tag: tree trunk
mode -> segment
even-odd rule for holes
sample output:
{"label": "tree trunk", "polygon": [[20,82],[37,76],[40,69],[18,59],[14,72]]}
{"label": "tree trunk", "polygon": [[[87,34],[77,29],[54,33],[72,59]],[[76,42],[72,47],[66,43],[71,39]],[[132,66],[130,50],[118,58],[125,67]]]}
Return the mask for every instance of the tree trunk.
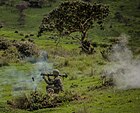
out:
{"label": "tree trunk", "polygon": [[90,42],[90,40],[89,42],[86,36],[87,34],[85,33],[88,33],[84,31],[82,32],[81,41],[81,48],[82,50],[81,51],[86,53],[89,54],[93,53],[93,48]]}
{"label": "tree trunk", "polygon": [[86,36],[86,32],[84,31],[83,30],[81,38],[81,42],[83,42],[85,40]]}

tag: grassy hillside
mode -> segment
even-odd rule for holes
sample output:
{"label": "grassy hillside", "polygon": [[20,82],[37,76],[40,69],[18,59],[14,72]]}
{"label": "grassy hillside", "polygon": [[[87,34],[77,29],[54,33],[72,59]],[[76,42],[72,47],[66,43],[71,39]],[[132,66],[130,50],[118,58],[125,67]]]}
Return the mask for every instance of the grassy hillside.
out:
{"label": "grassy hillside", "polygon": [[[124,1],[123,0],[115,1],[108,0],[104,1],[105,0],[97,1],[95,0],[95,2],[100,2],[108,5],[110,9],[110,14],[108,18],[109,19],[106,19],[104,27],[105,27],[105,30],[100,30],[98,26],[96,26],[92,29],[89,32],[89,36],[92,40],[96,41],[101,39],[101,41],[108,37],[112,37],[118,36],[123,33],[124,33],[128,34],[131,38],[130,39],[130,44],[132,48],[133,51],[135,51],[136,47],[139,47],[139,41],[140,43],[139,37],[140,19],[139,15],[140,11],[139,7],[139,0],[132,1],[128,0]],[[9,31],[13,31],[17,30],[22,31],[26,31],[26,33],[34,32],[36,34],[38,30],[38,28],[40,24],[44,14],[46,14],[59,5],[62,1],[61,0],[54,3],[53,2],[51,7],[35,8],[29,8],[25,10],[26,17],[25,19],[25,23],[24,27],[19,25],[17,21],[19,17],[19,13],[15,7],[15,5],[12,6],[14,7],[5,6],[1,6],[0,21],[4,26],[1,30],[2,31],[8,30]]]}
{"label": "grassy hillside", "polygon": [[[95,47],[96,53],[91,55],[79,54],[80,50],[79,45],[79,41],[70,39],[67,37],[63,37],[57,47],[54,38],[54,34],[49,32],[45,35],[38,38],[37,35],[38,28],[40,24],[44,14],[48,13],[60,4],[64,0],[60,0],[53,3],[51,7],[35,8],[29,8],[25,10],[26,17],[25,21],[25,26],[20,26],[17,21],[18,17],[18,12],[14,5],[11,7],[3,5],[4,6],[0,6],[0,23],[2,23],[4,27],[0,29],[0,38],[5,37],[11,40],[18,40],[31,38],[40,49],[47,52],[49,57],[47,61],[44,61],[45,65],[49,66],[52,68],[58,68],[62,73],[67,72],[69,77],[63,80],[64,88],[65,91],[70,91],[80,95],[85,98],[84,99],[67,102],[62,103],[62,105],[55,108],[49,108],[32,111],[30,112],[37,113],[47,113],[45,112],[54,113],[139,113],[140,109],[140,89],[129,89],[123,90],[116,87],[110,86],[102,87],[102,82],[100,77],[104,68],[109,62],[101,56],[101,50],[105,49],[100,46],[96,48]],[[134,51],[135,55],[139,55],[140,51],[140,40],[139,36],[140,32],[140,4],[139,0],[112,0],[94,0],[97,2],[101,2],[109,5],[110,9],[110,15],[105,21],[104,25],[105,27],[104,31],[99,29],[98,25],[89,30],[88,35],[90,39],[98,44],[109,44],[111,43],[109,39],[113,37],[117,37],[124,33],[130,36],[129,39],[129,47]],[[14,92],[14,87],[20,82],[25,80],[30,81],[31,78],[39,69],[40,64],[37,64],[25,61],[21,61],[17,63],[11,63],[7,66],[0,67],[0,113],[30,113],[29,111],[11,108],[7,103],[7,100],[11,100],[17,97],[16,93],[24,93],[28,95],[29,90],[25,91]],[[42,78],[38,85],[39,92],[46,93],[45,89],[46,85]],[[15,33],[16,30],[19,33]],[[31,33],[34,36],[30,36]],[[76,36],[73,33],[72,36]],[[30,83],[31,87],[33,85]]]}

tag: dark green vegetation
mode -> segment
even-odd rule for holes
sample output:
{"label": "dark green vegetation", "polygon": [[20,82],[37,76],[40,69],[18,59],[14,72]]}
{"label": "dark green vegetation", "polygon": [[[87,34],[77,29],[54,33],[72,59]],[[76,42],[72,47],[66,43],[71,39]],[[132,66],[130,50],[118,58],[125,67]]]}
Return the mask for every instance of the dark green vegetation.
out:
{"label": "dark green vegetation", "polygon": [[9,101],[7,101],[7,105],[8,104],[12,107],[14,108],[27,110],[30,111],[46,108],[51,108],[58,107],[62,105],[63,105],[63,103],[72,101],[77,100],[77,101],[80,100],[85,99],[84,95],[83,98],[79,95],[76,93],[68,91],[69,92],[62,93],[58,95],[49,94],[47,95],[37,91],[34,91],[29,94],[31,95],[22,94],[22,95],[18,97],[13,100]]}
{"label": "dark green vegetation", "polygon": [[[140,40],[139,36],[140,32],[140,4],[139,0],[117,0],[94,0],[97,2],[101,2],[109,5],[110,13],[103,25],[105,30],[100,30],[99,26],[96,25],[88,31],[88,36],[91,41],[95,44],[95,48],[96,52],[90,55],[83,54],[79,54],[80,50],[78,41],[73,39],[73,37],[81,37],[81,34],[77,33],[73,33],[69,36],[65,36],[61,39],[59,37],[59,36],[52,32],[47,32],[42,36],[38,38],[37,35],[38,30],[44,15],[48,13],[59,5],[62,1],[59,0],[41,8],[32,8],[30,7],[23,12],[26,14],[25,19],[25,24],[21,27],[18,22],[19,13],[15,6],[16,5],[4,5],[0,6],[0,38],[3,39],[3,38],[11,40],[17,40],[20,42],[21,39],[27,40],[30,39],[34,40],[34,43],[41,49],[47,51],[49,59],[47,61],[53,63],[54,67],[60,69],[61,73],[66,72],[69,74],[69,78],[63,80],[64,86],[65,91],[72,91],[79,95],[83,99],[71,101],[72,102],[64,101],[60,106],[53,108],[49,108],[37,110],[31,112],[38,113],[70,113],[74,112],[79,113],[128,113],[139,113],[140,109],[140,89],[119,90],[115,88],[110,86],[106,87],[101,87],[101,82],[100,78],[101,72],[104,67],[108,62],[102,56],[100,52],[114,42],[114,37],[120,36],[120,34],[124,33],[130,36],[129,39],[129,47],[134,53],[137,58],[140,52]],[[0,62],[7,61],[7,59],[14,58],[11,63],[7,62],[9,66],[0,67],[0,113],[31,113],[28,111],[12,108],[7,104],[7,100],[11,100],[15,98],[13,88],[17,79],[12,75],[16,74],[16,78],[23,76],[30,78],[29,76],[31,73],[35,73],[35,64],[23,60],[17,61],[15,56],[11,57],[9,53],[5,56],[3,60],[1,58]],[[38,83],[38,84],[41,89],[38,90],[45,94],[45,83],[42,81]],[[9,47],[8,51],[11,51],[19,55],[19,52],[16,47],[8,46]],[[0,53],[0,59],[5,52],[1,50]],[[15,0],[14,4],[17,4],[19,0]],[[59,44],[57,44],[57,39],[59,39]],[[12,43],[10,41],[8,44]],[[27,90],[27,94],[29,93]]]}
{"label": "dark green vegetation", "polygon": [[[38,31],[38,36],[42,36],[40,35],[45,31],[58,31],[61,36],[64,35],[69,35],[74,32],[80,32],[81,34],[81,38],[76,37],[76,39],[80,41],[81,45],[81,48],[86,51],[84,52],[91,53],[93,53],[90,51],[91,47],[85,47],[90,45],[84,43],[90,43],[87,38],[87,33],[88,31],[95,22],[99,24],[101,28],[102,29],[103,29],[102,25],[104,18],[108,17],[109,11],[108,7],[101,4],[88,4],[84,2],[74,1],[76,2],[65,2],[60,5],[57,9],[55,9],[43,18],[40,28],[39,33]],[[86,40],[88,41],[85,41]]]}

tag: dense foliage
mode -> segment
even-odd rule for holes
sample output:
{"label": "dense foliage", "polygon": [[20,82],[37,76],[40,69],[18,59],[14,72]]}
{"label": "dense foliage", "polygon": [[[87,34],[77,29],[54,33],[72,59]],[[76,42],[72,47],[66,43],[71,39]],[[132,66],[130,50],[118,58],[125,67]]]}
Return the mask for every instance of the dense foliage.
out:
{"label": "dense foliage", "polygon": [[44,18],[40,27],[40,29],[39,34],[45,31],[50,30],[54,30],[56,29],[61,34],[69,34],[73,32],[87,32],[87,31],[92,25],[96,20],[98,24],[102,24],[104,18],[108,16],[109,10],[107,6],[99,4],[95,4],[91,5],[92,4],[76,1],[74,2],[66,2],[62,3],[59,7],[55,9],[47,15]]}
{"label": "dense foliage", "polygon": [[[5,38],[0,38],[0,51],[4,51],[5,54],[5,51],[11,50],[11,48],[14,48],[13,54],[14,53],[16,48],[16,52],[17,50],[19,54],[19,58],[21,58],[30,57],[34,55],[38,55],[39,54],[39,50],[38,47],[32,42],[24,40],[26,41],[23,41],[9,40]],[[10,52],[9,54],[11,54]]]}
{"label": "dense foliage", "polygon": [[[109,8],[107,6],[100,4],[93,3],[95,4],[93,4],[77,1],[68,2],[70,1],[66,2],[65,2],[60,5],[59,6],[59,7],[55,9],[47,15],[46,15],[42,21],[39,32],[38,31],[38,36],[39,36],[45,31],[58,31],[60,35],[66,35],[70,34],[74,32],[78,32],[82,33],[81,39],[80,39],[82,46],[82,47],[86,48],[84,45],[86,42],[86,47],[89,43],[87,41],[85,42],[84,41],[86,37],[87,32],[92,26],[96,21],[100,26],[102,30],[103,29],[102,25],[104,18],[108,16],[109,12]],[[86,49],[89,50],[89,47]]]}
{"label": "dense foliage", "polygon": [[85,96],[84,98],[82,97],[78,94],[74,92],[71,92],[71,91],[63,93],[58,95],[54,94],[44,94],[37,91],[33,91],[35,92],[32,92],[28,95],[24,94],[20,96],[15,98],[15,99],[11,101],[7,101],[7,105],[8,104],[15,108],[23,109],[30,110],[28,111],[36,110],[44,108],[53,108],[59,106],[63,104],[63,102],[68,102],[72,101],[77,100],[85,99]]}

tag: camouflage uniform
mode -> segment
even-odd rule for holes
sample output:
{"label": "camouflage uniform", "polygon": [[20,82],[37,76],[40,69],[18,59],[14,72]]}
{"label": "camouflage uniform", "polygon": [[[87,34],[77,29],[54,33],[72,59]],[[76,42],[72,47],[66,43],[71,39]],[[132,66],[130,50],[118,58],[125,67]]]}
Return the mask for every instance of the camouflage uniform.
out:
{"label": "camouflage uniform", "polygon": [[55,70],[57,69],[53,70],[54,79],[50,79],[49,75],[48,78],[48,79],[47,81],[45,77],[43,77],[43,78],[48,85],[47,87],[46,85],[46,89],[47,93],[60,93],[58,92],[63,91],[63,87],[62,82],[59,76],[59,70]]}

